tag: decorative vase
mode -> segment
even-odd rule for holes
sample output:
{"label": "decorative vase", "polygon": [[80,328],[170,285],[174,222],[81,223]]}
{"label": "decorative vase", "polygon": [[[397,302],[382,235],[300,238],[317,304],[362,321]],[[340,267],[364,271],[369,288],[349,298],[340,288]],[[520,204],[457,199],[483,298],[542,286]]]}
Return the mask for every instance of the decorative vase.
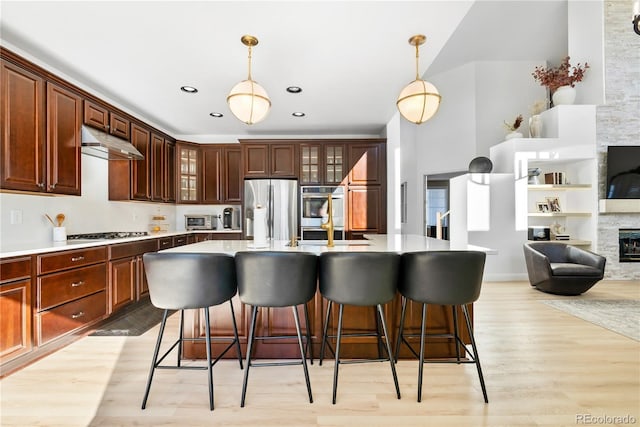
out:
{"label": "decorative vase", "polygon": [[507,140],[515,138],[523,138],[523,134],[519,132],[515,131],[512,131],[505,136],[505,140]]}
{"label": "decorative vase", "polygon": [[576,91],[575,88],[568,85],[564,86],[560,86],[552,95],[552,99],[554,106],[559,105],[570,105],[574,104],[575,99],[576,95]]}
{"label": "decorative vase", "polygon": [[532,138],[540,138],[542,134],[542,120],[540,116],[541,115],[534,115],[529,118],[529,136]]}

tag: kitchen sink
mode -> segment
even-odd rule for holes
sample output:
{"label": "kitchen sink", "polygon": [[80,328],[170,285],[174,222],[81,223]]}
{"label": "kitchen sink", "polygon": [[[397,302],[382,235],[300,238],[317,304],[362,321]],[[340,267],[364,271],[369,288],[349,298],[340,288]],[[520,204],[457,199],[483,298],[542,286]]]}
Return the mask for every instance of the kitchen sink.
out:
{"label": "kitchen sink", "polygon": [[[361,246],[367,246],[371,243],[367,240],[334,240],[334,246],[352,246],[356,245]],[[302,240],[298,242],[298,246],[326,246],[328,242],[327,240]]]}

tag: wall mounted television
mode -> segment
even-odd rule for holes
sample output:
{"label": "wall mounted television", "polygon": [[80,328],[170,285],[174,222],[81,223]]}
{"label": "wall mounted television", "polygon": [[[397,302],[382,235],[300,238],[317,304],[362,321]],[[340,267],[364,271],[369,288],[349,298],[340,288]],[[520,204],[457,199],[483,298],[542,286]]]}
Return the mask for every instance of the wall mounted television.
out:
{"label": "wall mounted television", "polygon": [[640,199],[640,145],[632,146],[627,145],[623,146],[608,146],[607,163],[607,199]]}

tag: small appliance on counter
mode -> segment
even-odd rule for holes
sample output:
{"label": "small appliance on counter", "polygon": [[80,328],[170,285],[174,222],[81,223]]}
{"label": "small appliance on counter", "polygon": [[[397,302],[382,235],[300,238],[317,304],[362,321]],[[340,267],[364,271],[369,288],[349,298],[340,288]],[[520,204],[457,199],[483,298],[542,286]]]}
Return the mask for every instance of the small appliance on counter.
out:
{"label": "small appliance on counter", "polygon": [[239,220],[239,210],[231,207],[228,207],[223,210],[222,221],[224,229],[240,229]]}
{"label": "small appliance on counter", "polygon": [[216,230],[216,216],[207,214],[185,214],[185,228],[187,231],[196,230]]}

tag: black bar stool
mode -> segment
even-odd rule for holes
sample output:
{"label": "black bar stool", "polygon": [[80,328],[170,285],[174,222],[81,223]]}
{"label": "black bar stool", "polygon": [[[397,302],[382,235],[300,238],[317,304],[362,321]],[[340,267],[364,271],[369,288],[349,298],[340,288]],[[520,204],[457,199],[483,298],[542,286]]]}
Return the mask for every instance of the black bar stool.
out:
{"label": "black bar stool", "polygon": [[[310,351],[311,337],[309,318],[306,303],[314,297],[317,287],[317,255],[301,252],[285,252],[261,251],[259,252],[238,252],[235,257],[239,297],[243,303],[252,306],[252,312],[248,344],[246,355],[246,369],[244,375],[240,407],[244,407],[249,371],[250,367],[269,366],[296,365],[302,364],[310,403],[313,401],[306,358],[306,351]],[[301,361],[255,363],[251,361],[254,340],[293,338],[293,336],[274,336],[256,337],[255,332],[258,307],[292,307],[301,357]],[[303,344],[300,323],[296,305],[303,305],[306,324],[306,342],[307,350]]]}
{"label": "black bar stool", "polygon": [[[390,339],[383,312],[382,305],[392,300],[396,294],[400,260],[400,255],[393,253],[371,252],[327,252],[320,255],[319,277],[320,291],[323,297],[328,300],[327,314],[324,326],[320,360],[324,358],[324,352],[328,337],[328,327],[331,309],[333,302],[339,304],[339,313],[336,340],[332,404],[336,404],[338,369],[340,364],[358,363],[389,360],[398,399],[401,397],[396,371],[390,344]],[[340,345],[342,336],[377,336],[379,348],[381,339],[380,326],[384,335],[386,359],[380,353],[378,359],[355,360],[345,361],[340,361]],[[377,308],[377,316],[379,320],[376,333],[352,334],[342,334],[343,309],[345,304],[360,306],[372,306]]]}
{"label": "black bar stool", "polygon": [[[401,343],[405,343],[419,360],[417,401],[421,402],[423,370],[424,363],[475,363],[485,402],[489,403],[467,305],[477,300],[480,294],[486,254],[479,251],[428,251],[422,252],[406,253],[402,255],[401,277],[398,289],[402,296],[402,307],[399,331],[396,344],[396,355],[398,355]],[[456,347],[456,360],[425,360],[424,353],[426,331],[427,304],[452,306],[454,326],[454,334],[439,334],[438,337],[453,337]],[[404,325],[407,299],[422,303],[421,334],[404,334]],[[462,308],[473,352],[463,343],[458,330],[456,306]],[[405,337],[420,337],[420,350],[418,355]],[[460,351],[461,347],[469,358],[465,360],[461,359]]]}
{"label": "black bar stool", "polygon": [[[210,409],[214,410],[213,385],[213,366],[235,343],[239,363],[242,370],[242,357],[234,311],[231,299],[237,292],[237,285],[234,259],[230,255],[190,253],[147,253],[142,256],[149,288],[150,299],[153,305],[164,310],[152,361],[141,409],[145,409],[155,369],[195,369],[208,370],[209,397]],[[204,309],[205,321],[205,336],[207,359],[207,366],[181,366],[181,349],[183,341],[202,341],[202,338],[183,338],[184,309]],[[211,345],[209,308],[229,301],[234,333],[234,338],[224,351],[212,362]],[[180,310],[180,328],[178,340],[159,358],[159,352],[169,310]],[[178,347],[178,359],[176,365],[159,365],[176,346]]]}

